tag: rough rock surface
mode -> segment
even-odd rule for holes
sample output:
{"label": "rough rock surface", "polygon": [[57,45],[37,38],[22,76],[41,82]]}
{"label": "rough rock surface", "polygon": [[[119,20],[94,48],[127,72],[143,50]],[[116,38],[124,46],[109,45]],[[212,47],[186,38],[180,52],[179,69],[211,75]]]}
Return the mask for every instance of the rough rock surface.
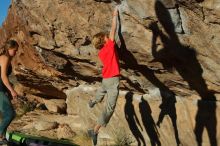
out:
{"label": "rough rock surface", "polygon": [[75,134],[72,130],[68,125],[59,125],[58,129],[57,130],[57,137],[60,139],[64,138],[63,139],[73,138],[75,135]]}
{"label": "rough rock surface", "polygon": [[[121,143],[116,135],[121,135],[120,139],[126,139],[128,143],[132,141],[135,146],[138,142],[154,145],[155,143],[167,146],[181,144],[186,146],[197,145],[219,145],[220,133],[219,129],[220,111],[219,107],[220,93],[220,5],[219,0],[123,0],[119,6],[120,14],[120,22],[116,39],[120,59],[121,73],[120,97],[118,101],[116,111],[106,129],[101,130],[100,139],[100,144]],[[101,78],[99,71],[97,52],[91,45],[91,37],[98,32],[110,29],[113,8],[116,4],[116,1],[72,0],[13,0],[7,18],[0,30],[0,46],[3,46],[5,41],[10,38],[16,39],[20,46],[16,57],[13,62],[13,71],[17,78],[16,85],[22,94],[28,98],[51,99],[66,99],[68,115],[61,117],[64,119],[71,115],[79,117],[78,121],[68,124],[75,131],[84,131],[91,126],[91,119],[94,123],[102,108],[101,103],[91,111],[87,107],[88,100],[94,97],[96,90],[100,84]],[[133,94],[136,100],[132,101]]]}
{"label": "rough rock surface", "polygon": [[51,99],[49,100],[44,100],[45,105],[47,109],[51,112],[59,113],[62,114],[66,113],[66,107],[67,109],[66,105],[65,100],[61,99]]}
{"label": "rough rock surface", "polygon": [[36,123],[35,121],[34,127],[36,130],[41,131],[54,129],[58,127],[58,124],[55,122],[41,121],[37,121]]}

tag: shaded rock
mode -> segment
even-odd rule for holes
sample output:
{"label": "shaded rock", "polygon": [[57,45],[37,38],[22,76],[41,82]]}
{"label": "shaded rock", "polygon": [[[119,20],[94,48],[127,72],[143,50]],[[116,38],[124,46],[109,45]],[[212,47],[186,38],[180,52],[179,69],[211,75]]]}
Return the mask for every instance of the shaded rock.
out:
{"label": "shaded rock", "polygon": [[38,105],[37,103],[36,109],[43,110],[48,110],[46,106],[44,105],[46,104],[40,103]]}
{"label": "shaded rock", "polygon": [[180,11],[176,8],[174,9],[169,9],[169,13],[170,13],[173,24],[174,24],[175,30],[176,33],[180,33],[180,34],[184,32],[182,26],[182,20],[180,15]]}

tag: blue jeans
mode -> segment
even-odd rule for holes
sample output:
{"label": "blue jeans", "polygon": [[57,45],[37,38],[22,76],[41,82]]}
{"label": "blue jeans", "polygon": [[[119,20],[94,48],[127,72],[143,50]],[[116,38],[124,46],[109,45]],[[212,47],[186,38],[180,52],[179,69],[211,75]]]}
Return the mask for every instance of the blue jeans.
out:
{"label": "blue jeans", "polygon": [[3,135],[4,135],[7,129],[7,128],[16,115],[12,105],[7,94],[7,92],[1,91],[0,92],[0,110],[2,117],[0,124],[0,134]]}

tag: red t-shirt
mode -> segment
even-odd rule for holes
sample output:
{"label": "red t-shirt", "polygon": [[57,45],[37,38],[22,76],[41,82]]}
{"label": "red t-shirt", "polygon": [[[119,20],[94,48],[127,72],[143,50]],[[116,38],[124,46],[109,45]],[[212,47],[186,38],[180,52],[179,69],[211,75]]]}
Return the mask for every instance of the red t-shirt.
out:
{"label": "red t-shirt", "polygon": [[105,44],[101,50],[99,51],[98,55],[103,65],[102,74],[103,78],[109,78],[120,75],[119,62],[119,61],[114,41],[113,41],[109,39]]}

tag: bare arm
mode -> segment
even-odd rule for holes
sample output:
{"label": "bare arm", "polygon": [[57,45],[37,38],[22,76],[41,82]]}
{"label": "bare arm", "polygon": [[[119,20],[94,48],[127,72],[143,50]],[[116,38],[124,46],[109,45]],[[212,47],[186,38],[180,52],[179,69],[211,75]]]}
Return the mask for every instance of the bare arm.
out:
{"label": "bare arm", "polygon": [[15,97],[17,96],[17,94],[15,90],[13,88],[9,81],[7,74],[7,72],[10,60],[9,61],[9,57],[5,56],[2,56],[1,61],[1,78],[4,84],[11,93],[12,96]]}
{"label": "bare arm", "polygon": [[114,41],[116,31],[117,25],[118,12],[118,8],[116,7],[113,13],[113,17],[111,30],[109,35],[109,39],[113,41]]}

